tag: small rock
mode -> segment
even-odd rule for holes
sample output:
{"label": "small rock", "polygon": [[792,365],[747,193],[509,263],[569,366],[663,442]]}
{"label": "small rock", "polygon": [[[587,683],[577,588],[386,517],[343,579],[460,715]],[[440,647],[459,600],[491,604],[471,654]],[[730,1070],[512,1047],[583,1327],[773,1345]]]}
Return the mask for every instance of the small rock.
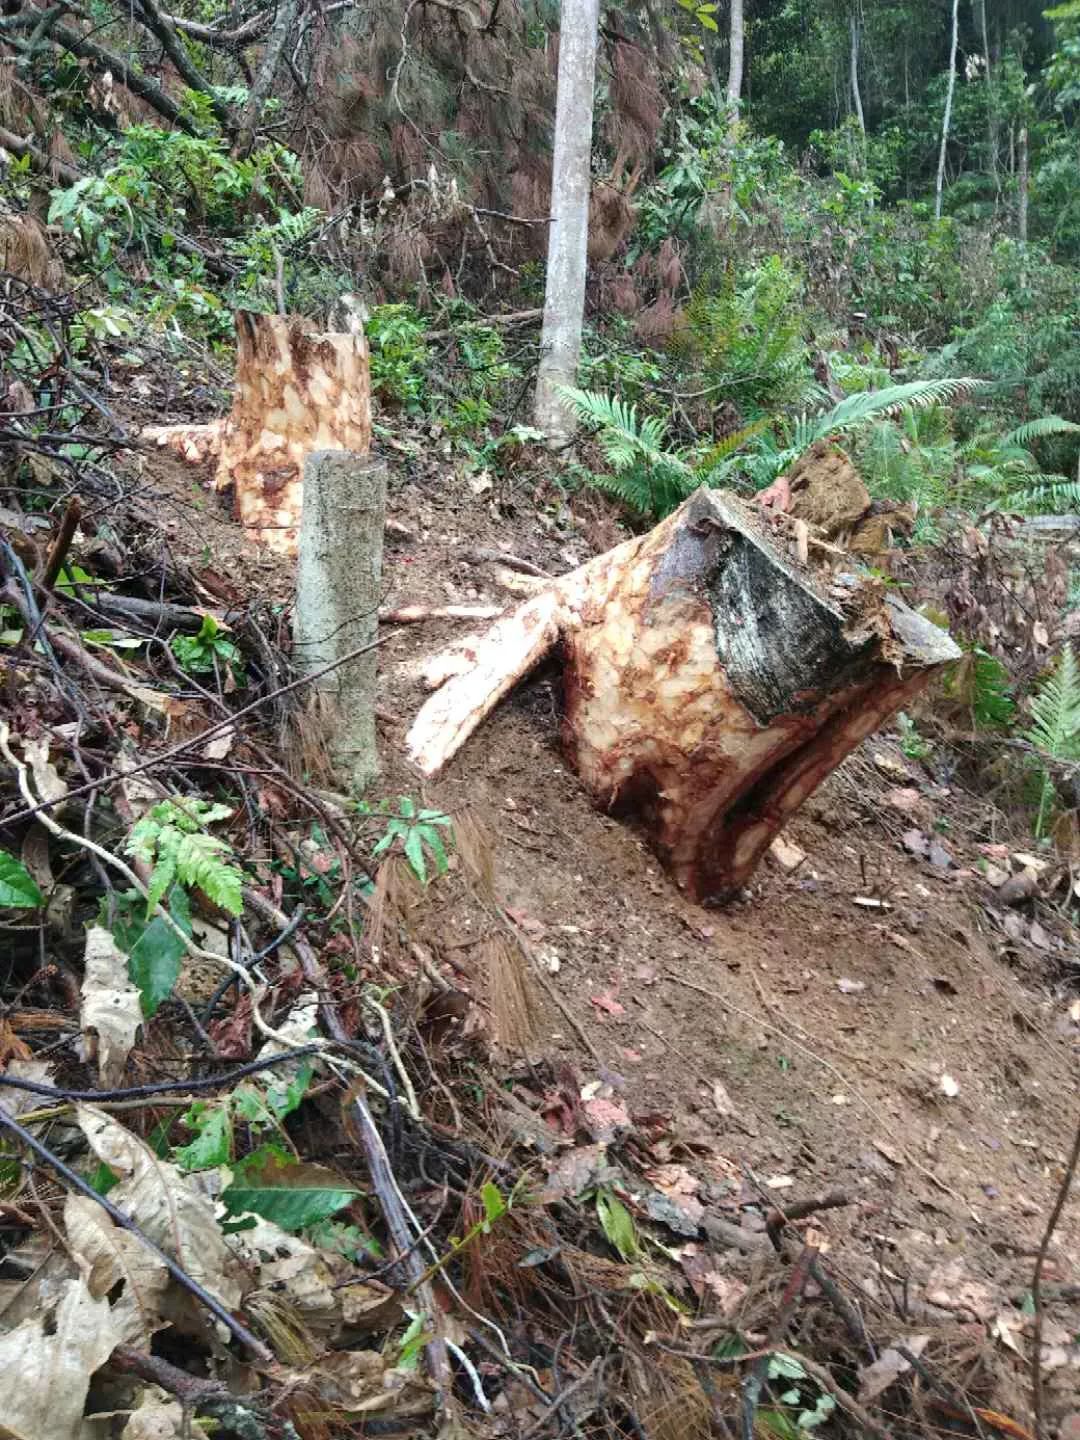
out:
{"label": "small rock", "polygon": [[1004,905],[1017,905],[1030,898],[1036,893],[1038,886],[1038,877],[1034,869],[1026,866],[1023,870],[1012,876],[999,888],[998,895]]}
{"label": "small rock", "polygon": [[807,859],[806,853],[797,845],[785,839],[782,835],[778,835],[769,846],[769,853],[782,869],[790,873],[798,869]]}
{"label": "small rock", "polygon": [[989,886],[995,889],[1000,889],[1009,878],[1009,872],[989,862],[984,873],[984,878]]}

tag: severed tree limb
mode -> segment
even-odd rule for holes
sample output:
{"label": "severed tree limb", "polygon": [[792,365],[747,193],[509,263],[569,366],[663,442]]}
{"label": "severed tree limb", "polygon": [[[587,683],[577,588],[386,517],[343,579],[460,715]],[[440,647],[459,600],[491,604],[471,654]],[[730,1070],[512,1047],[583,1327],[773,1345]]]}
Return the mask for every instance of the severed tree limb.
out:
{"label": "severed tree limb", "polygon": [[135,0],[135,13],[141,17],[146,27],[158,40],[174,68],[190,89],[206,95],[209,99],[212,112],[221,125],[228,131],[232,123],[228,108],[215,92],[214,88],[193,62],[184,45],[178,38],[170,21],[157,6],[156,0]]}
{"label": "severed tree limb", "polygon": [[299,0],[278,0],[275,16],[262,61],[257,72],[239,121],[237,137],[233,150],[234,158],[245,158],[253,147],[257,129],[262,116],[263,105],[270,92],[290,34],[295,26],[299,11]]}
{"label": "severed tree limb", "polygon": [[255,41],[271,24],[274,12],[272,6],[258,12],[248,20],[233,30],[220,30],[214,26],[171,14],[162,16],[173,29],[190,36],[201,43],[214,47],[235,49]]}
{"label": "severed tree limb", "polygon": [[853,748],[922,690],[937,669],[960,656],[951,640],[867,575],[837,575],[824,582],[793,562],[761,521],[760,511],[720,492],[701,489],[647,535],[636,537],[560,577],[497,620],[481,638],[468,637],[426,664],[428,684],[442,684],[421,708],[407,736],[408,755],[426,776],[437,774],[505,695],[561,641],[564,679],[564,748],[598,806],[640,819],[677,882],[696,900],[723,900],[743,887],[782,825]]}

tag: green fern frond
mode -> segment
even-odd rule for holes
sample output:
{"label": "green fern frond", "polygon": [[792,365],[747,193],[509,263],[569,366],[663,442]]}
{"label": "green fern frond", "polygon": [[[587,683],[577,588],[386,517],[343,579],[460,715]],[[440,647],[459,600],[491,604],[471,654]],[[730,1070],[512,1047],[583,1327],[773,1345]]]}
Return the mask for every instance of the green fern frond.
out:
{"label": "green fern frond", "polygon": [[770,422],[767,418],[763,417],[751,424],[741,427],[722,439],[709,449],[695,468],[698,477],[705,478],[711,470],[743,448],[749,441],[763,432]]}
{"label": "green fern frond", "polygon": [[[1073,646],[1066,645],[1056,668],[1030,700],[1032,723],[1023,736],[1048,760],[1080,761],[1080,669]],[[1036,836],[1045,834],[1047,817],[1055,798],[1054,782],[1047,770],[1043,769],[1039,807],[1035,825]]]}
{"label": "green fern frond", "polygon": [[1072,481],[1061,475],[1025,475],[1026,484],[1003,497],[998,508],[1028,515],[1045,514],[1060,514],[1072,509],[1080,509],[1080,481]]}
{"label": "green fern frond", "polygon": [[1073,645],[1065,645],[1057,666],[1030,700],[1032,723],[1025,733],[1025,738],[1049,758],[1060,760],[1080,760],[1080,668]]}
{"label": "green fern frond", "polygon": [[1010,447],[1026,447],[1034,440],[1054,435],[1070,433],[1080,433],[1080,425],[1055,415],[1047,415],[1020,425],[1003,437],[1001,444],[1003,449]]}
{"label": "green fern frond", "polygon": [[242,914],[243,873],[226,859],[232,854],[231,847],[223,840],[207,833],[204,826],[231,816],[231,807],[199,800],[188,800],[183,802],[165,801],[153,807],[133,828],[125,846],[127,854],[153,867],[147,893],[148,915],[153,913],[174,882],[200,890],[214,903],[233,915]]}
{"label": "green fern frond", "polygon": [[663,464],[690,473],[690,468],[677,453],[665,450],[666,426],[662,420],[653,416],[639,417],[636,405],[629,405],[615,396],[569,387],[559,387],[561,393],[574,407],[580,420],[596,428],[598,440],[608,460],[617,471],[626,468],[636,460],[643,460],[651,464]]}
{"label": "green fern frond", "polygon": [[812,418],[809,443],[834,433],[846,431],[873,418],[899,414],[910,408],[921,408],[948,404],[960,397],[985,386],[985,381],[963,377],[913,381],[879,390],[863,392],[846,397],[825,414]]}

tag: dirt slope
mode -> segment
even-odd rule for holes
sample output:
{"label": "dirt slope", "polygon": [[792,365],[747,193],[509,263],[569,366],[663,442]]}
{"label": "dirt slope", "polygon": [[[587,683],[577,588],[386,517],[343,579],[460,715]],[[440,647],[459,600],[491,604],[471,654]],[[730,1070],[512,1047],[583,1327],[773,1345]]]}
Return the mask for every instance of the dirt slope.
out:
{"label": "dirt slope", "polygon": [[[558,674],[542,672],[502,707],[434,784],[423,787],[401,756],[405,728],[423,698],[412,662],[460,634],[461,626],[434,623],[402,629],[384,645],[380,701],[386,793],[423,794],[425,802],[477,815],[494,839],[496,889],[595,1051],[591,1054],[560,1011],[545,1001],[540,1050],[564,1060],[583,1084],[594,1080],[632,1113],[674,1115],[711,1208],[738,1219],[738,1204],[758,1188],[778,1203],[840,1187],[859,1205],[821,1222],[848,1274],[869,1299],[906,1288],[912,1317],[932,1298],[964,1318],[986,1321],[1010,1298],[1018,1305],[1030,1284],[1033,1257],[1060,1179],[1076,1113],[1077,957],[1050,928],[1009,920],[977,870],[980,843],[1002,838],[991,804],[940,786],[888,736],[872,738],[813,799],[787,833],[807,856],[791,873],[770,859],[743,902],[721,912],[704,912],[675,891],[633,830],[592,810],[560,757]],[[440,603],[503,599],[487,570],[463,554],[477,544],[510,551],[557,572],[616,537],[574,520],[553,491],[476,493],[450,469],[398,465],[389,512],[408,533],[388,536],[386,576],[390,600]],[[156,476],[177,503],[174,542],[194,558],[283,597],[288,573],[249,553],[215,497],[201,496],[191,525],[192,474],[168,470]],[[465,974],[478,937],[474,915],[450,876],[439,902],[438,935]],[[1080,1199],[1062,1216],[1047,1277],[1068,1287],[1080,1278]],[[909,854],[899,838],[914,825],[945,834],[948,867]],[[1058,1414],[1080,1407],[1080,1368],[1070,1360],[1050,1375]],[[914,815],[896,809],[896,790],[920,791]]]}

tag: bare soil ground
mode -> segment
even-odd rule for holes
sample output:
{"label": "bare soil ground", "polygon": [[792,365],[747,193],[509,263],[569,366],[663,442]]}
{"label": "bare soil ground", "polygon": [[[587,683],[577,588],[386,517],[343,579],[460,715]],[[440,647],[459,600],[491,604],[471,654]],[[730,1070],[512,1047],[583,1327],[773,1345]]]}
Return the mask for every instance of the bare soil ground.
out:
{"label": "bare soil ground", "polygon": [[[434,784],[422,786],[401,755],[404,733],[424,696],[410,663],[460,635],[461,624],[435,623],[400,628],[383,646],[380,706],[386,794],[410,793],[456,814],[468,809],[492,835],[497,893],[593,1050],[541,990],[543,1018],[537,1046],[636,1116],[671,1115],[708,1211],[737,1221],[747,1196],[779,1204],[840,1188],[857,1204],[813,1221],[868,1304],[905,1293],[914,1329],[920,1313],[982,1324],[1023,1301],[1076,1121],[1080,967],[1074,936],[1052,910],[1005,910],[978,870],[987,843],[1024,851],[1032,842],[985,798],[967,793],[903,754],[895,736],[873,737],[827,782],[785,834],[806,856],[792,871],[769,858],[743,901],[723,911],[705,911],[682,898],[631,827],[594,811],[560,757],[558,671],[541,672],[503,705]],[[405,454],[395,457],[390,513],[410,534],[388,536],[385,569],[389,600],[438,603],[503,600],[490,571],[463,558],[476,544],[511,551],[555,573],[619,538],[609,517],[582,506],[576,517],[554,487],[523,482],[476,493],[468,478]],[[153,479],[170,498],[164,521],[178,552],[244,591],[288,598],[288,567],[259,555],[191,471],[154,457]],[[1080,1196],[1074,1196],[1059,1224],[1045,1277],[1056,1300],[1049,1322],[1064,1357],[1046,1373],[1056,1417],[1080,1410]],[[438,922],[426,928],[437,958],[467,975],[479,935],[476,916],[453,873],[432,891]],[[941,842],[931,861],[908,852],[901,838],[914,827]],[[529,1085],[529,1066],[511,1054],[504,1069]]]}

